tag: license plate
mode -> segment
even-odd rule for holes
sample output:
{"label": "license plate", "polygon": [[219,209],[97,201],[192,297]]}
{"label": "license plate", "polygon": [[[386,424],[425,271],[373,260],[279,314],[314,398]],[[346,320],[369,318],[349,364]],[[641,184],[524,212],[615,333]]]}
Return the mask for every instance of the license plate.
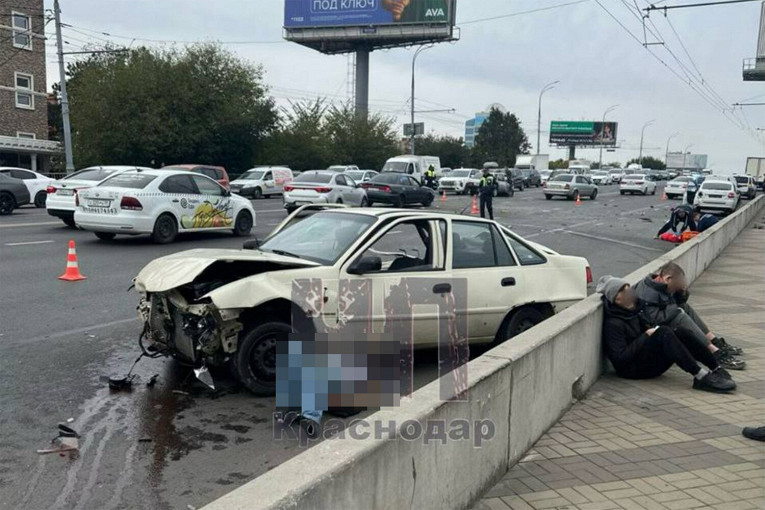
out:
{"label": "license plate", "polygon": [[723,197],[720,195],[710,195],[710,198],[718,199]]}
{"label": "license plate", "polygon": [[65,189],[59,189],[57,192],[58,195],[65,196],[71,196],[74,194],[73,190]]}
{"label": "license plate", "polygon": [[90,199],[89,198],[88,203],[90,207],[107,207],[109,206],[111,201],[106,199]]}

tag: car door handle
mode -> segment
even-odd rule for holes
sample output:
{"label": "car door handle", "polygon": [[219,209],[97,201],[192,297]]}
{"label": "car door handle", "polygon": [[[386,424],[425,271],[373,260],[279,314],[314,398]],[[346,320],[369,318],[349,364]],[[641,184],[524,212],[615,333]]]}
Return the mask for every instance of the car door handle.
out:
{"label": "car door handle", "polygon": [[177,203],[180,201],[177,199],[173,199],[172,202]]}
{"label": "car door handle", "polygon": [[516,285],[516,279],[513,277],[509,277],[501,280],[501,284],[503,287],[514,286]]}
{"label": "car door handle", "polygon": [[433,288],[433,293],[436,294],[446,294],[451,292],[452,288],[451,284],[446,283],[442,283],[440,284],[436,284]]}

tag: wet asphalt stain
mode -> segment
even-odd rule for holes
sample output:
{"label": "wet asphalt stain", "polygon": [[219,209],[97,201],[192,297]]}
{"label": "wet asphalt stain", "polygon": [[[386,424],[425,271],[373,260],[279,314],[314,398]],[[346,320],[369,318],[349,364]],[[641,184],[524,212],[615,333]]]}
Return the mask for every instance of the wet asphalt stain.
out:
{"label": "wet asphalt stain", "polygon": [[229,430],[237,432],[243,434],[249,431],[251,427],[243,425],[227,424],[221,426],[221,429],[225,430]]}

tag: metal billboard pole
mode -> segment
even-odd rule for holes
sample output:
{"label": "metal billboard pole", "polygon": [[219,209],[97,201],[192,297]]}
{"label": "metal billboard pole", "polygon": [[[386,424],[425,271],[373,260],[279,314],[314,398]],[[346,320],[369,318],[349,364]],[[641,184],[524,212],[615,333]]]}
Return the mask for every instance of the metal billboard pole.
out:
{"label": "metal billboard pole", "polygon": [[356,51],[355,108],[357,119],[365,121],[368,119],[369,80],[369,72],[370,50],[366,48],[359,48]]}

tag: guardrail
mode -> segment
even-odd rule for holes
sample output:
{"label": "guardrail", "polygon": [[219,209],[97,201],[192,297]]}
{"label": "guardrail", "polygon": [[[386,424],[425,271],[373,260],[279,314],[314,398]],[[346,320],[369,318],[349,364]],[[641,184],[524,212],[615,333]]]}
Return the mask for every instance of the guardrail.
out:
{"label": "guardrail", "polygon": [[[476,449],[472,439],[429,443],[403,439],[400,427],[392,440],[376,439],[371,436],[361,439],[328,439],[206,506],[203,510],[261,510],[361,508],[390,509],[414,508],[466,509],[526,453],[534,443],[597,379],[602,371],[601,341],[602,305],[598,295],[593,295],[532,329],[493,349],[469,363],[469,402],[443,401],[439,400],[439,381],[435,381],[417,391],[398,408],[382,410],[365,419],[369,423],[380,421],[385,427],[392,421],[400,425],[415,419],[425,429],[428,423],[449,423],[458,420],[473,422],[490,420],[495,425],[493,438]],[[667,262],[675,261],[685,269],[689,282],[693,282],[729,244],[765,208],[765,196],[760,196],[707,231],[627,276],[627,280],[634,283]]]}

